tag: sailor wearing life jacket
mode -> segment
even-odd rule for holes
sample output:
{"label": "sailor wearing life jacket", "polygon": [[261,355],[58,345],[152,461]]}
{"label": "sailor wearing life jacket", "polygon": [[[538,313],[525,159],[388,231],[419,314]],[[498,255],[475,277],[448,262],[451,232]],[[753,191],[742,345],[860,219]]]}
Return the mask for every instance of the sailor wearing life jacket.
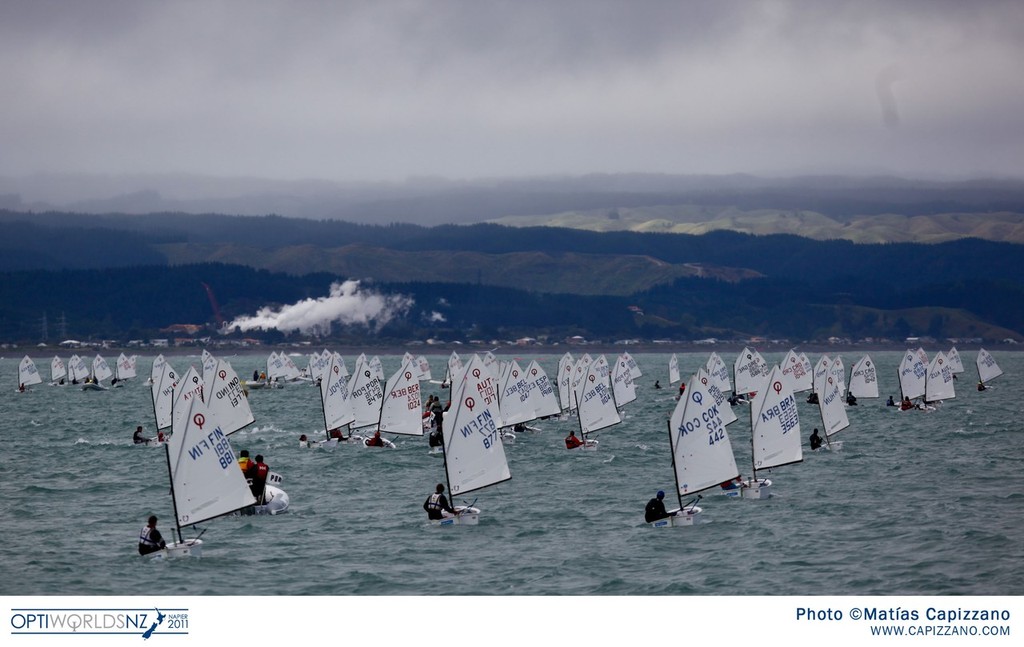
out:
{"label": "sailor wearing life jacket", "polygon": [[166,547],[165,543],[160,532],[156,529],[157,521],[157,516],[149,516],[147,525],[143,527],[140,532],[138,549],[141,556],[158,551]]}
{"label": "sailor wearing life jacket", "polygon": [[430,495],[424,503],[423,508],[428,512],[428,519],[437,520],[444,518],[443,512],[447,512],[452,515],[457,514],[451,506],[443,493],[444,489],[444,484],[437,484],[435,493]]}

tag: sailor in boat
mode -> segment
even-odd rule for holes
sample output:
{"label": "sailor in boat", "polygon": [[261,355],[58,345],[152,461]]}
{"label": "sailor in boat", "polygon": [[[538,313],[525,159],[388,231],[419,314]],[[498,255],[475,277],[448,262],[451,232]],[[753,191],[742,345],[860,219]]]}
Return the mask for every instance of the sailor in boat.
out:
{"label": "sailor in boat", "polygon": [[427,497],[423,505],[424,510],[426,511],[430,520],[440,520],[446,517],[454,516],[458,514],[452,507],[443,493],[445,488],[444,484],[438,483],[434,493]]}
{"label": "sailor in boat", "polygon": [[20,383],[19,386],[18,391],[23,393],[26,390],[25,387],[24,383]]}
{"label": "sailor in boat", "polygon": [[150,439],[144,436],[143,435],[143,427],[138,425],[133,435],[133,444],[146,444]]}
{"label": "sailor in boat", "polygon": [[571,449],[580,447],[584,445],[584,441],[576,437],[575,431],[571,430],[569,434],[565,439],[566,448]]}
{"label": "sailor in boat", "polygon": [[161,550],[167,546],[161,534],[156,527],[158,518],[154,515],[148,518],[148,524],[140,531],[138,550],[140,555],[146,555]]}
{"label": "sailor in boat", "polygon": [[343,436],[343,427],[337,427],[329,430],[329,438],[336,438],[340,441],[346,441],[350,438]]}
{"label": "sailor in boat", "polygon": [[251,482],[250,489],[256,501],[256,505],[263,505],[265,502],[265,490],[266,482],[270,472],[269,467],[263,460],[263,456],[259,453],[255,458],[255,462],[250,470],[251,476]]}
{"label": "sailor in boat", "polygon": [[846,404],[849,406],[853,406],[857,405],[857,400],[855,396],[851,393],[848,393],[847,396],[846,400]]}
{"label": "sailor in boat", "polygon": [[820,448],[823,443],[817,428],[814,428],[811,435],[809,439],[810,447],[812,451]]}
{"label": "sailor in boat", "polygon": [[306,435],[302,434],[299,438],[299,444],[301,448],[310,448],[310,443]]}
{"label": "sailor in boat", "polygon": [[980,379],[977,385],[977,390],[979,391],[983,391],[987,388],[984,384]]}
{"label": "sailor in boat", "polygon": [[909,397],[910,396],[904,396],[903,400],[900,405],[900,411],[904,411],[915,408]]}
{"label": "sailor in boat", "polygon": [[896,405],[892,396],[890,395],[886,403],[886,406],[893,407],[897,406]]}
{"label": "sailor in boat", "polygon": [[676,397],[677,402],[680,398],[682,398],[685,392],[686,385],[684,381],[680,385],[678,393]]}
{"label": "sailor in boat", "polygon": [[665,495],[664,491],[658,490],[656,497],[651,499],[647,504],[645,508],[645,521],[649,523],[672,516],[676,516],[676,510],[671,513],[667,512],[663,500]]}
{"label": "sailor in boat", "polygon": [[812,391],[805,400],[809,404],[818,404],[819,402],[817,393]]}
{"label": "sailor in boat", "polygon": [[385,447],[386,444],[384,440],[380,435],[380,431],[378,429],[371,438],[365,441],[365,445],[368,447]]}
{"label": "sailor in boat", "polygon": [[248,450],[241,450],[238,460],[238,464],[243,474],[246,478],[250,478],[250,471],[255,463],[250,459]]}
{"label": "sailor in boat", "polygon": [[658,380],[655,381],[654,388],[657,389],[661,389],[660,381]]}

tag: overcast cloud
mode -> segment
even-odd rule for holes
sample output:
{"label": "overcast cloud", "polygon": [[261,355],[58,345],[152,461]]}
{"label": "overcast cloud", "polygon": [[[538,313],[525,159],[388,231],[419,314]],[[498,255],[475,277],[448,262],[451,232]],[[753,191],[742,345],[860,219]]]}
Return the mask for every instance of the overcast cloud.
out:
{"label": "overcast cloud", "polygon": [[0,122],[0,175],[40,172],[139,173],[175,172],[288,179],[393,180],[426,175],[464,178],[617,172],[801,174],[818,172],[891,173],[917,177],[998,175],[1024,177],[1024,3],[1015,0],[767,1],[762,2],[549,0],[542,2],[464,0],[292,1],[0,0],[0,84],[4,96]]}

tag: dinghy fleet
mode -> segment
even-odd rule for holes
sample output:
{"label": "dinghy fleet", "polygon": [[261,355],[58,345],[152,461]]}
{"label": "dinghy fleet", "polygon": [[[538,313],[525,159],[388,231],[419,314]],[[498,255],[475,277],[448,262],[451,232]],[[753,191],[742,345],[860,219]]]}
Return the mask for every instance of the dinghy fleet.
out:
{"label": "dinghy fleet", "polygon": [[[551,418],[574,419],[583,442],[566,446],[596,452],[600,441],[593,436],[622,422],[626,406],[636,400],[636,381],[643,373],[627,351],[610,361],[604,356],[563,354],[553,383],[535,360],[524,370],[517,360],[501,361],[490,352],[465,359],[453,352],[446,362],[444,380],[434,380],[427,358],[406,353],[397,370],[386,379],[380,358],[359,356],[350,375],[340,354],[326,350],[310,355],[301,370],[287,354],[272,353],[265,373],[255,372],[252,381],[241,380],[229,362],[203,350],[201,370],[191,367],[181,376],[162,355],[155,358],[148,381],[158,437],[145,444],[163,447],[175,519],[175,540],[147,557],[185,557],[202,555],[203,539],[184,536],[183,530],[228,514],[281,514],[291,506],[279,473],[256,484],[239,466],[229,437],[256,421],[249,403],[249,390],[301,383],[318,388],[323,418],[323,437],[300,437],[301,448],[335,450],[341,443],[395,449],[394,440],[381,435],[422,437],[442,419],[440,432],[445,478],[449,495],[462,497],[512,478],[503,446],[515,443],[517,433],[540,431],[535,421]],[[834,437],[850,425],[846,409],[860,398],[879,398],[876,366],[867,354],[854,364],[847,380],[842,358],[823,355],[813,366],[806,354],[791,350],[779,364],[770,366],[756,350],[744,347],[731,369],[716,352],[683,383],[676,354],[668,360],[669,384],[682,384],[667,423],[678,506],[661,518],[646,520],[654,527],[689,527],[701,523],[704,509],[697,504],[709,490],[737,499],[768,499],[775,485],[764,472],[803,461],[803,452],[796,394],[809,390],[808,402],[817,403],[827,451],[839,450],[843,444]],[[956,375],[965,371],[956,347],[929,359],[923,349],[907,350],[898,368],[901,405],[895,411],[932,410],[954,396]],[[120,354],[113,372],[98,354],[90,369],[80,356],[52,359],[50,386],[79,384],[101,391],[136,378],[136,358]],[[751,476],[743,480],[726,427],[739,418],[733,408],[748,406],[751,425]],[[434,525],[476,525],[482,512],[474,501],[454,506],[455,514],[445,513]],[[421,381],[449,389],[450,400],[444,414],[423,406]],[[1003,373],[990,353],[981,348],[977,358],[980,390]],[[19,392],[43,382],[34,362],[27,355],[19,364]]]}

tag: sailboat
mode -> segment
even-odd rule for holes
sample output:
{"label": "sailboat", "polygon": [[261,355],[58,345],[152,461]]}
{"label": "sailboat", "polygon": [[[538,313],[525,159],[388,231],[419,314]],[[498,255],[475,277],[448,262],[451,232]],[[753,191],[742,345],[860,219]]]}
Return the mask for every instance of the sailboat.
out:
{"label": "sailboat", "polygon": [[993,357],[989,352],[982,348],[979,351],[976,360],[976,364],[979,377],[979,390],[983,390],[984,384],[1002,375],[1003,371],[998,365]]}
{"label": "sailboat", "polygon": [[484,368],[481,360],[475,354],[462,371],[452,377],[452,405],[442,422],[444,449],[443,455],[447,485],[457,515],[432,522],[436,525],[477,525],[481,511],[473,504],[459,506],[454,504],[454,496],[468,493],[509,480],[511,476],[496,421],[497,398],[486,395],[496,391],[492,376]]}
{"label": "sailboat", "polygon": [[[218,423],[216,412],[211,412],[195,389],[184,389],[191,397],[182,397],[174,417],[174,431],[165,447],[176,526],[177,541],[168,544],[164,549],[147,555],[151,557],[201,557],[203,542],[199,537],[184,539],[181,529],[255,505],[255,500],[245,479],[235,460],[227,435]],[[186,377],[200,379],[193,370]]]}
{"label": "sailboat", "polygon": [[55,356],[51,361],[51,385],[58,385],[66,383],[67,370],[66,366],[59,356]]}
{"label": "sailboat", "polygon": [[673,353],[670,358],[669,363],[669,386],[681,380],[677,354]]}
{"label": "sailboat", "polygon": [[[381,411],[381,406],[384,396],[384,392],[380,381],[363,354],[358,357],[349,385],[350,398],[355,416],[351,426],[352,433],[359,428],[379,426]],[[364,436],[354,436],[365,442]]]}
{"label": "sailboat", "polygon": [[577,412],[584,450],[596,450],[599,441],[587,437],[592,433],[620,423],[621,419],[614,397],[609,368],[606,357],[602,355],[588,364],[586,374],[580,382],[581,386],[577,402]]}
{"label": "sailboat", "polygon": [[108,387],[102,384],[102,381],[112,377],[113,373],[105,359],[101,355],[97,354],[92,363],[92,370],[91,379],[87,380],[83,386],[83,390],[108,390]]}
{"label": "sailboat", "polygon": [[514,428],[519,425],[522,430],[526,422],[533,420],[537,417],[534,404],[531,400],[531,393],[536,386],[534,382],[528,378],[516,359],[509,361],[508,368],[501,377],[499,392],[499,409],[502,417],[500,431],[502,442],[512,445],[515,441],[516,436]]}
{"label": "sailboat", "polygon": [[954,377],[952,369],[944,352],[939,350],[929,365],[926,382],[925,402],[930,405],[943,400],[955,398]]}
{"label": "sailboat", "polygon": [[846,411],[846,408],[841,395],[838,383],[834,376],[828,375],[822,385],[818,403],[824,429],[826,441],[826,447],[832,450],[839,450],[843,446],[839,441],[833,442],[831,438],[850,425]]}
{"label": "sailboat", "polygon": [[172,404],[178,377],[173,368],[161,353],[154,361],[151,374],[151,394],[157,431],[172,427]]}
{"label": "sailboat", "polygon": [[678,400],[668,422],[668,428],[674,475],[679,508],[668,512],[671,516],[651,522],[653,527],[671,527],[690,526],[701,522],[702,509],[694,503],[683,505],[683,496],[690,496],[718,486],[723,482],[738,478],[739,474],[725,424],[719,414],[721,410],[707,389],[707,385],[695,375],[691,377],[683,396]]}
{"label": "sailboat", "polygon": [[32,359],[27,354],[19,364],[19,391],[30,386],[41,383],[42,380],[36,367]]}
{"label": "sailboat", "polygon": [[318,442],[316,446],[332,450],[340,442],[341,428],[351,424],[355,420],[355,415],[350,398],[348,375],[341,356],[334,352],[329,359],[327,366],[320,378],[319,384],[326,440]]}
{"label": "sailboat", "polygon": [[570,410],[572,406],[572,399],[571,382],[575,362],[571,354],[567,352],[559,359],[558,371],[556,380],[561,411],[564,414]]}
{"label": "sailboat", "polygon": [[137,377],[136,368],[136,356],[127,357],[124,353],[120,353],[115,366],[115,372],[116,384],[120,386],[127,380]]}
{"label": "sailboat", "polygon": [[876,367],[869,355],[864,355],[851,369],[850,381],[848,389],[849,394],[857,398],[879,398],[879,392]]}
{"label": "sailboat", "polygon": [[735,390],[738,395],[748,397],[753,395],[761,385],[768,373],[767,363],[759,352],[745,347],[734,362],[734,374]]}
{"label": "sailboat", "polygon": [[[803,461],[799,418],[795,397],[778,366],[774,366],[765,383],[758,391],[751,404],[752,454],[753,476],[738,488],[739,497],[753,499],[765,499],[771,497],[772,480],[758,477],[757,472]],[[727,495],[738,490],[726,490]]]}
{"label": "sailboat", "polygon": [[385,386],[381,406],[379,431],[402,435],[423,436],[424,432],[422,421],[422,399],[417,367],[414,361],[410,358],[389,378]]}
{"label": "sailboat", "polygon": [[68,365],[69,377],[72,384],[77,384],[85,380],[89,375],[89,369],[84,360],[76,354],[69,359]]}
{"label": "sailboat", "polygon": [[[925,395],[925,391],[928,365],[926,360],[922,360],[921,353],[908,349],[904,354],[899,367],[898,376],[901,392],[901,399],[904,403],[908,399],[912,401]],[[908,410],[901,406],[896,409],[901,411]]]}
{"label": "sailboat", "polygon": [[637,399],[634,372],[630,366],[631,358],[627,359],[627,355],[623,354],[616,362],[612,375],[613,394],[616,405],[620,410],[620,415],[624,415],[624,406],[634,401]]}
{"label": "sailboat", "polygon": [[813,389],[813,368],[804,353],[797,354],[795,349],[791,349],[785,357],[781,365],[783,377],[792,392],[797,393],[808,390]]}
{"label": "sailboat", "polygon": [[961,373],[965,371],[963,364],[958,351],[954,345],[946,354],[949,363],[954,374]]}

